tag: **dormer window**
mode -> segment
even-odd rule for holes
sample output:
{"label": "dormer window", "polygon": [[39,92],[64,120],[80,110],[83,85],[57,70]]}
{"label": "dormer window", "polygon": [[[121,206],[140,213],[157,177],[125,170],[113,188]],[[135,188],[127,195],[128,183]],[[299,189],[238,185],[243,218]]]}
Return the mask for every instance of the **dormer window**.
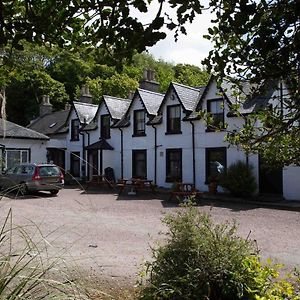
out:
{"label": "dormer window", "polygon": [[134,113],[134,125],[133,136],[144,136],[146,135],[145,130],[145,110],[135,110]]}
{"label": "dormer window", "polygon": [[180,105],[169,105],[171,106],[167,106],[167,134],[176,134],[181,133],[181,109]]}
{"label": "dormer window", "polygon": [[107,113],[107,115],[102,115],[101,118],[101,137],[107,139],[109,139],[111,137],[110,134],[110,117]]}
{"label": "dormer window", "polygon": [[77,119],[75,119],[71,121],[71,141],[78,141],[79,139],[79,135],[80,121]]}
{"label": "dormer window", "polygon": [[208,126],[208,130],[213,131],[217,129],[221,129],[224,128],[224,103],[223,99],[215,99],[213,100],[208,100],[207,103],[207,111],[210,115],[212,119],[212,120]]}

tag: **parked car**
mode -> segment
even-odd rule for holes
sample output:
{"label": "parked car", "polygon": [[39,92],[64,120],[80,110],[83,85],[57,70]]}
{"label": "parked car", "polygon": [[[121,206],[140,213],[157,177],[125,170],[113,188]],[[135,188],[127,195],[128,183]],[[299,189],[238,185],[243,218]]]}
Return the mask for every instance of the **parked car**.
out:
{"label": "parked car", "polygon": [[17,165],[12,168],[7,170],[0,178],[0,187],[3,189],[20,191],[23,195],[29,192],[46,191],[50,191],[51,195],[56,195],[61,188],[63,187],[64,183],[64,176],[62,172],[59,167],[53,164],[38,164],[32,163],[30,164],[21,164]]}

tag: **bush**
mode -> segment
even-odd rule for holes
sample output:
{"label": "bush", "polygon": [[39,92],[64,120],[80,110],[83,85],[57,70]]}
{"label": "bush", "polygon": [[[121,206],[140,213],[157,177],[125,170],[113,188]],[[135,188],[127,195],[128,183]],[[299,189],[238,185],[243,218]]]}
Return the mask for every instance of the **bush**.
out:
{"label": "bush", "polygon": [[228,190],[232,195],[240,197],[250,197],[256,191],[257,187],[256,179],[253,174],[253,166],[245,163],[241,161],[237,161],[237,162],[229,166],[226,173],[222,174],[219,179],[219,185]]}
{"label": "bush", "polygon": [[146,270],[146,276],[150,277],[146,279],[146,283],[141,292],[141,299],[239,299],[237,295],[244,295],[243,286],[239,281],[235,281],[236,275],[243,273],[244,269],[243,262],[246,257],[250,256],[253,251],[251,243],[236,236],[236,225],[227,223],[219,225],[214,225],[209,215],[198,213],[197,208],[189,208],[186,210],[177,212],[176,215],[167,216],[164,221],[169,228],[168,239],[166,244],[153,251],[154,261],[148,263]]}
{"label": "bush", "polygon": [[179,300],[202,300],[233,300],[237,299],[258,300],[300,299],[295,284],[287,280],[278,280],[279,272],[279,265],[270,265],[263,266],[250,241],[242,239],[236,235],[236,225],[227,223],[218,225],[213,224],[210,215],[199,213],[196,208],[189,207],[185,210],[179,211],[172,215],[167,216],[164,220],[169,229],[168,238],[165,244],[153,250],[153,261],[147,263],[141,281],[141,287],[139,299],[148,300],[158,299]]}

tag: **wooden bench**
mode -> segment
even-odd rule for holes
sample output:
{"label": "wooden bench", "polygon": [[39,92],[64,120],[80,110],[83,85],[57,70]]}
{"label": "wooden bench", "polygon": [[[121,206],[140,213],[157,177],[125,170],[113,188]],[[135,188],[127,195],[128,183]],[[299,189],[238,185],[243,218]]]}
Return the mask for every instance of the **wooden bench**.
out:
{"label": "wooden bench", "polygon": [[153,184],[152,180],[135,179],[134,178],[130,179],[119,179],[116,185],[119,190],[119,194],[123,193],[125,189],[126,188],[130,188],[133,192],[144,191],[148,191],[155,192],[156,186],[157,185]]}
{"label": "wooden bench", "polygon": [[185,199],[191,197],[195,198],[197,200],[202,197],[203,193],[196,189],[193,184],[189,183],[177,183],[175,187],[170,193],[169,201],[170,200],[172,200],[174,196],[180,202]]}

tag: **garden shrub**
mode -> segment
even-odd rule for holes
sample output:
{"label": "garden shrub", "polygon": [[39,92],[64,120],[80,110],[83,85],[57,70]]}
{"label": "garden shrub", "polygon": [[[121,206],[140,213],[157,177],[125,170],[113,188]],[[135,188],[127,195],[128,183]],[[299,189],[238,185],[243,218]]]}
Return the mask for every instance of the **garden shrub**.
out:
{"label": "garden shrub", "polygon": [[256,191],[257,187],[256,179],[253,174],[253,166],[245,163],[241,161],[237,161],[228,167],[227,171],[219,177],[219,185],[228,190],[232,195],[240,197],[250,197]]}
{"label": "garden shrub", "polygon": [[139,299],[148,300],[160,299],[177,300],[233,300],[237,299],[258,300],[278,300],[282,299],[299,300],[296,287],[291,281],[282,279],[278,281],[279,271],[279,266],[270,264],[262,265],[260,259],[251,242],[236,236],[236,227],[234,223],[214,224],[209,214],[200,213],[195,207],[190,207],[170,215],[163,220],[169,229],[166,243],[153,250],[153,260],[147,263],[140,282],[141,286]]}
{"label": "garden shrub", "polygon": [[246,257],[250,256],[253,251],[251,243],[236,236],[236,225],[227,223],[219,225],[214,225],[209,215],[200,213],[194,207],[190,207],[185,210],[179,211],[174,215],[170,215],[165,218],[164,223],[169,227],[168,239],[166,244],[153,251],[153,255],[154,261],[148,263],[145,276],[149,276],[141,293],[141,299],[239,299],[238,295],[244,295],[243,286],[239,281],[235,281],[236,274],[241,274],[244,269],[243,262]]}

